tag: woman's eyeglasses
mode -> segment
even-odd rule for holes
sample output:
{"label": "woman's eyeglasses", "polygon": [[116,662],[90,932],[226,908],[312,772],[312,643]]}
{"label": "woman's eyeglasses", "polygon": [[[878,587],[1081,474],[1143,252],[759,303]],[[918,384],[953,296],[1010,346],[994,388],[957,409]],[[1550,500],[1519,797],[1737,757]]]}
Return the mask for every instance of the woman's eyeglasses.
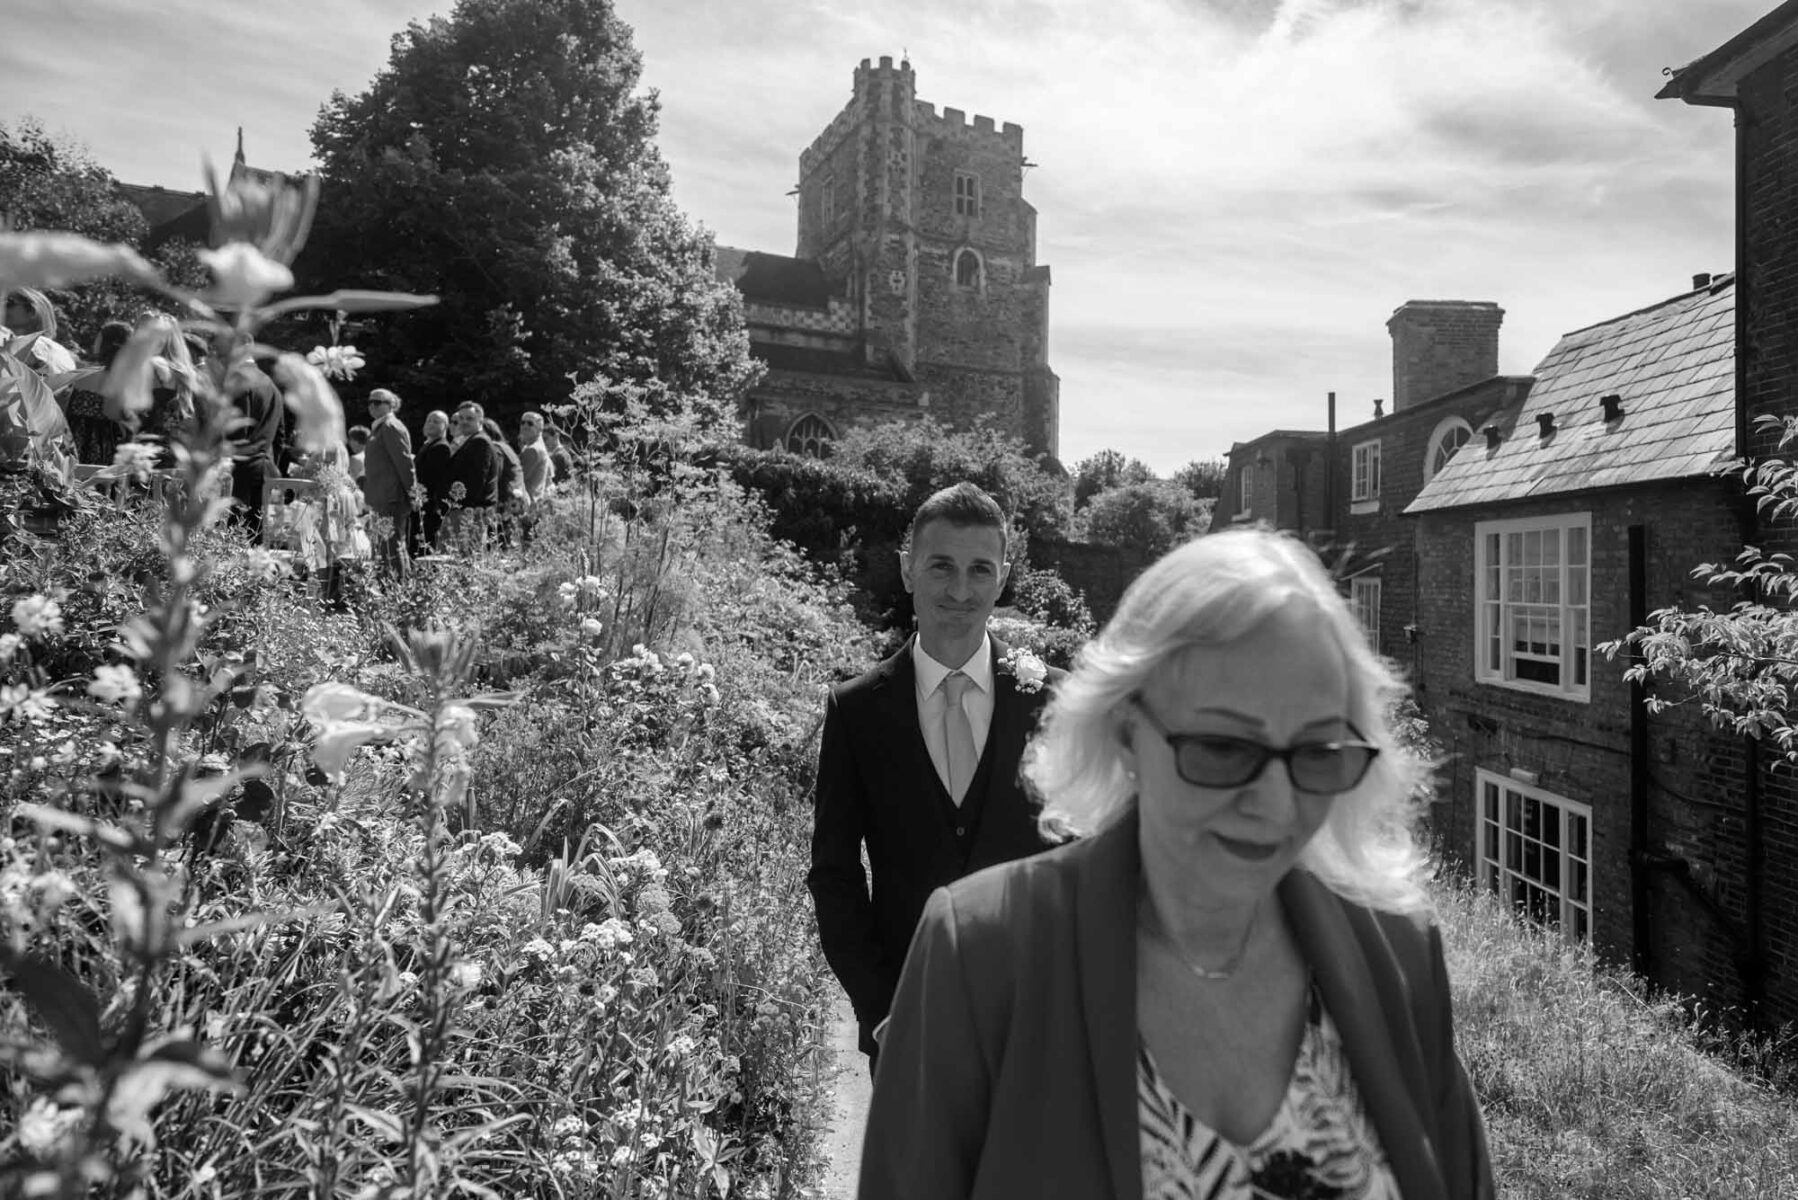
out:
{"label": "woman's eyeglasses", "polygon": [[1132,698],[1133,705],[1165,740],[1174,754],[1176,770],[1181,779],[1195,786],[1219,788],[1241,787],[1257,779],[1273,759],[1284,760],[1292,787],[1302,793],[1328,795],[1350,790],[1362,781],[1381,749],[1362,740],[1351,724],[1354,740],[1303,742],[1279,749],[1251,739],[1219,734],[1182,734],[1170,732],[1137,696]]}

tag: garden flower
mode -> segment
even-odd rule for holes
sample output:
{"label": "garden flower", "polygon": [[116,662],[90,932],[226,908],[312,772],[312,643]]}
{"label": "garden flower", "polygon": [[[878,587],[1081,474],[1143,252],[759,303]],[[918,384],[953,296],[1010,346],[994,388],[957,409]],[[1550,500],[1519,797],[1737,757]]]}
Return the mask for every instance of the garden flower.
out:
{"label": "garden flower", "polygon": [[17,1136],[21,1149],[40,1160],[53,1158],[66,1138],[80,1123],[84,1112],[79,1108],[61,1108],[44,1097],[35,1098],[20,1119]]}
{"label": "garden flower", "polygon": [[522,848],[506,834],[498,832],[484,834],[477,845],[480,851],[490,853],[502,858],[512,858],[522,853]]}
{"label": "garden flower", "polygon": [[599,924],[590,923],[584,926],[580,935],[580,940],[595,942],[601,950],[610,950],[635,941],[634,936],[627,925],[618,918],[612,917]]}
{"label": "garden flower", "polygon": [[60,635],[63,631],[63,621],[59,603],[39,593],[14,602],[11,612],[12,620],[20,636],[27,639],[39,638],[48,635]]}
{"label": "garden flower", "polygon": [[270,551],[261,547],[251,547],[240,556],[238,563],[250,577],[266,580],[274,579],[283,575],[287,569],[283,561]]}
{"label": "garden flower", "polygon": [[28,287],[52,289],[116,275],[148,284],[159,281],[157,273],[134,249],[122,243],[101,243],[79,235],[60,231],[36,231],[28,232],[0,232],[0,290]]}
{"label": "garden flower", "polygon": [[[0,687],[0,717],[14,715],[23,720],[37,721],[48,717],[56,702],[41,691],[33,691],[24,684]],[[34,769],[42,769],[37,764],[43,760],[34,760]]]}
{"label": "garden flower", "polygon": [[471,990],[479,986],[483,977],[483,968],[479,962],[461,961],[450,967],[449,978],[452,985],[462,990]]}
{"label": "garden flower", "polygon": [[95,669],[95,678],[88,683],[87,692],[104,703],[127,703],[134,702],[141,697],[142,689],[134,670],[128,665],[105,665]]}
{"label": "garden flower", "polygon": [[327,378],[349,380],[354,378],[357,371],[367,364],[354,345],[336,345],[328,346],[319,345],[305,355],[308,362],[318,367]]}
{"label": "garden flower", "polygon": [[320,370],[296,354],[284,353],[277,358],[274,373],[284,392],[287,407],[295,414],[297,421],[297,439],[302,448],[313,453],[322,453],[343,443],[347,435],[341,402]]}
{"label": "garden flower", "polygon": [[643,889],[638,898],[639,910],[647,914],[666,912],[671,908],[671,898],[665,887],[657,883]]}
{"label": "garden flower", "polygon": [[249,308],[260,304],[275,292],[288,290],[294,286],[294,278],[288,266],[270,260],[253,244],[234,240],[218,248],[198,251],[198,256],[213,274],[216,285],[207,297],[215,303],[233,308]]}
{"label": "garden flower", "polygon": [[698,1048],[697,1042],[687,1034],[680,1034],[671,1040],[667,1047],[668,1057],[672,1060],[678,1061],[691,1056]]}
{"label": "garden flower", "polygon": [[439,713],[437,719],[437,731],[440,746],[447,743],[448,748],[455,750],[471,748],[478,742],[478,723],[475,711],[466,705],[448,703]]}
{"label": "garden flower", "polygon": [[[105,397],[104,415],[115,420],[123,421],[135,427],[137,414],[149,411],[153,405],[152,388],[156,386],[155,373],[159,352],[171,318],[142,321],[114,358],[100,388]],[[147,447],[153,457],[156,452],[155,447]]]}
{"label": "garden flower", "polygon": [[365,718],[379,702],[347,684],[329,682],[315,685],[306,692],[301,701],[301,712],[310,720],[317,724]]}
{"label": "garden flower", "polygon": [[0,636],[0,664],[7,662],[17,653],[23,643],[22,637],[15,633],[8,633]]}
{"label": "garden flower", "polygon": [[146,479],[154,469],[158,454],[156,446],[138,442],[123,442],[116,448],[113,469],[122,476],[140,481]]}
{"label": "garden flower", "polygon": [[275,264],[290,264],[305,242],[311,226],[319,194],[319,178],[314,174],[294,183],[282,175],[261,179],[245,175],[227,179],[221,188],[209,163],[206,168],[210,213],[215,234],[221,241],[250,243]]}
{"label": "garden flower", "polygon": [[602,635],[604,627],[603,623],[596,618],[588,617],[583,620],[581,624],[582,631],[586,636],[596,638]]}
{"label": "garden flower", "polygon": [[522,949],[525,955],[547,961],[553,958],[556,952],[554,947],[545,938],[537,937],[528,942]]}

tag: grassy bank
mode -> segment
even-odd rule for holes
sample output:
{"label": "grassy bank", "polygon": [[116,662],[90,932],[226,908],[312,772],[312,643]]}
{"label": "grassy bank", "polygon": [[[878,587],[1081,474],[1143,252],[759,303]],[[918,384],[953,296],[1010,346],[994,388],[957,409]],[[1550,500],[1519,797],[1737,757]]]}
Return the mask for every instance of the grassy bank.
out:
{"label": "grassy bank", "polygon": [[[1640,985],[1548,933],[1515,919],[1494,898],[1458,884],[1438,892],[1456,1006],[1459,1047],[1483,1106],[1501,1189],[1508,1200],[1584,1197],[1607,1200],[1798,1197],[1798,1099],[1777,1085],[1794,1082],[1790,1066],[1782,1071],[1756,1042],[1705,1033],[1671,1000],[1645,1000]],[[1724,1062],[1723,1053],[1762,1066],[1765,1083]]]}

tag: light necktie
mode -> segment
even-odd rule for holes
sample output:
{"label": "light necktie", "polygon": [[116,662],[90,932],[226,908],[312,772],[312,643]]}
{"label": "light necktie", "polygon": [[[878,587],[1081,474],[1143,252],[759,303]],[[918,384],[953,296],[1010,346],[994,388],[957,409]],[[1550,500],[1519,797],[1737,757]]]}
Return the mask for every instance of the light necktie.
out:
{"label": "light necktie", "polygon": [[974,686],[972,679],[960,670],[946,676],[940,685],[945,697],[943,720],[944,741],[951,799],[959,806],[963,801],[976,769],[978,757],[971,724],[962,703],[968,690]]}

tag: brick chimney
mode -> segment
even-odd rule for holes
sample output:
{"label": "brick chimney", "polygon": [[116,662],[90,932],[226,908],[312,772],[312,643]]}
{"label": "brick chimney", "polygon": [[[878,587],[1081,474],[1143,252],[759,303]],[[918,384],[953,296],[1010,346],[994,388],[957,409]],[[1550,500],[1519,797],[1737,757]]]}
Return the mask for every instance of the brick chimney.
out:
{"label": "brick chimney", "polygon": [[1505,312],[1496,303],[1480,301],[1434,301],[1412,300],[1399,307],[1387,322],[1393,345],[1392,411],[1396,413],[1433,398],[1498,375],[1498,333]]}

